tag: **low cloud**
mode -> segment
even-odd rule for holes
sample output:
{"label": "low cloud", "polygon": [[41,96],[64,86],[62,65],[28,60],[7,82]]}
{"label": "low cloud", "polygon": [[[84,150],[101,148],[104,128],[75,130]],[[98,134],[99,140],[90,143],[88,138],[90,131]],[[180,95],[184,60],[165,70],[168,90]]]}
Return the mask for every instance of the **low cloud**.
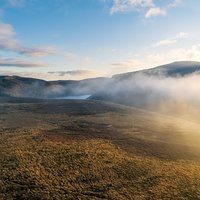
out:
{"label": "low cloud", "polygon": [[153,7],[155,8],[150,8],[145,15],[146,18],[154,17],[160,15],[166,15],[167,14],[166,10],[162,9],[158,7]]}
{"label": "low cloud", "polygon": [[111,63],[110,65],[115,67],[124,69],[125,68],[134,68],[140,66],[138,67],[144,66],[144,63],[138,60],[125,60],[127,61],[117,62]]}
{"label": "low cloud", "polygon": [[[102,73],[97,71],[84,70],[80,70],[62,71],[56,71],[44,72],[40,72],[32,71],[31,68],[32,70],[31,66],[35,67],[39,66],[38,67],[42,65],[42,62],[41,64],[33,63],[29,63],[27,62],[26,64],[25,62],[23,67],[18,62],[19,66],[17,66],[23,68],[20,71],[8,68],[12,66],[7,67],[7,68],[1,67],[1,63],[0,66],[0,75],[19,76],[23,77],[38,78],[36,79],[51,80],[53,81],[58,80],[80,80],[90,78],[99,77],[103,74]],[[24,67],[28,65],[29,64],[30,66],[28,67]],[[15,64],[13,64],[13,66],[14,68]],[[43,66],[46,66],[44,63]],[[11,62],[10,65],[12,64]]]}
{"label": "low cloud", "polygon": [[132,76],[114,80],[113,82],[106,86],[106,89],[102,89],[102,92],[98,94],[102,99],[109,100],[127,105],[151,109],[151,110],[172,113],[173,115],[179,112],[191,110],[192,107],[198,109],[197,113],[199,113],[200,97],[200,86],[199,88],[200,81],[200,77],[198,74],[194,74],[184,77],[163,77],[146,75],[142,73],[139,73]]}
{"label": "low cloud", "polygon": [[56,49],[52,47],[48,46],[44,47],[38,47],[40,48],[34,47],[36,48],[22,47],[18,48],[17,51],[18,52],[21,54],[28,56],[35,57],[39,57],[46,56],[51,54],[55,54],[56,53]]}
{"label": "low cloud", "polygon": [[16,59],[12,59],[8,58],[10,59],[0,59],[0,67],[17,67],[22,68],[37,67],[45,67],[48,66],[44,63],[36,62],[32,62],[24,60]]}
{"label": "low cloud", "polygon": [[55,74],[59,76],[63,76],[67,75],[74,76],[79,76],[92,75],[96,72],[88,70],[87,70],[73,70],[69,71],[62,71],[48,72],[50,74]]}

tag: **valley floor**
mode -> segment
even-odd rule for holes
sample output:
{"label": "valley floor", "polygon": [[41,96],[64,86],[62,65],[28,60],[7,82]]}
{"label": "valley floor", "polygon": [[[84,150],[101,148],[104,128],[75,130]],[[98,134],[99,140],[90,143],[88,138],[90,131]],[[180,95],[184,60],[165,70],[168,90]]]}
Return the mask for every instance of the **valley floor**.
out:
{"label": "valley floor", "polygon": [[104,102],[87,100],[64,100],[38,101],[25,99],[14,101],[0,100],[0,199],[6,200],[17,199],[41,199],[45,200],[62,199],[114,199],[119,200],[132,199],[136,200],[151,199],[187,199],[196,200],[200,198],[200,125],[177,118],[137,109]]}

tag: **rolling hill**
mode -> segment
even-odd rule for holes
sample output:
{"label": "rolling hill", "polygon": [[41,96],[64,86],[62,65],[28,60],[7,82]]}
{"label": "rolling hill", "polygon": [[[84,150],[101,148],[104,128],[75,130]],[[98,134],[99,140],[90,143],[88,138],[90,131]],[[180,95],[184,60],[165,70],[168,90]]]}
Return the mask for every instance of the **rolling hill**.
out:
{"label": "rolling hill", "polygon": [[0,96],[19,97],[40,98],[53,98],[65,96],[76,95],[81,95],[94,93],[94,91],[98,91],[98,85],[102,84],[102,82],[106,82],[107,78],[101,78],[87,79],[79,81],[68,80],[64,81],[46,81],[38,79],[29,78],[14,76],[0,76]]}
{"label": "rolling hill", "polygon": [[102,77],[98,78],[88,79],[77,81],[70,80],[62,81],[46,81],[37,79],[20,77],[14,76],[0,76],[0,96],[24,97],[39,98],[53,98],[65,96],[76,95],[92,95],[92,98],[96,98],[109,100],[113,99],[108,97],[109,90],[105,91],[110,88],[114,88],[119,85],[125,81],[133,80],[141,74],[150,77],[152,76],[157,77],[180,77],[189,76],[193,74],[198,74],[200,71],[200,62],[192,62],[186,61],[184,62],[177,62],[165,65],[150,69],[116,75],[111,78],[106,78]]}

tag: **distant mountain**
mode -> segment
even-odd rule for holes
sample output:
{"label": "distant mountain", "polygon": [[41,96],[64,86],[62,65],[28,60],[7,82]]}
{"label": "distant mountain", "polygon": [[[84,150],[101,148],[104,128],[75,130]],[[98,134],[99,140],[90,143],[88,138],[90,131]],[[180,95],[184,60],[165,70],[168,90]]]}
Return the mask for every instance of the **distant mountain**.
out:
{"label": "distant mountain", "polygon": [[178,61],[180,62],[175,62],[168,64],[160,66],[153,68],[142,70],[134,72],[130,72],[122,74],[114,75],[113,78],[118,79],[124,79],[132,77],[139,73],[141,73],[147,75],[161,76],[170,77],[177,77],[190,75],[194,73],[200,73],[200,62],[186,61]]}
{"label": "distant mountain", "polygon": [[[24,97],[39,98],[52,98],[68,96],[73,95],[84,95],[88,94],[92,95],[91,98],[108,100],[117,99],[116,96],[129,97],[128,93],[134,93],[134,98],[140,100],[140,94],[135,95],[135,86],[133,87],[130,85],[133,84],[135,85],[138,78],[141,75],[157,77],[182,77],[200,73],[200,62],[194,62],[185,61],[181,62],[175,62],[170,64],[164,65],[149,69],[142,70],[138,71],[115,75],[111,78],[99,77],[100,78],[87,79],[78,81],[70,80],[48,81],[41,80],[39,79],[27,78],[16,76],[0,76],[0,96]],[[124,86],[124,82],[128,82],[129,86]],[[129,82],[127,81],[131,80],[131,84]],[[134,79],[136,81],[133,83]]]}

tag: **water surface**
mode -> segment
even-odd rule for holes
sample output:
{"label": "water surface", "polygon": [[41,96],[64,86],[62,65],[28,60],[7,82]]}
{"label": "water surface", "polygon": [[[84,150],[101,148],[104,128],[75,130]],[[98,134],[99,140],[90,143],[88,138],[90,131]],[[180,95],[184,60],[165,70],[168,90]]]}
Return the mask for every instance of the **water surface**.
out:
{"label": "water surface", "polygon": [[67,99],[76,100],[74,99],[84,100],[90,97],[92,95],[76,95],[72,96],[69,96],[59,97],[55,99]]}

